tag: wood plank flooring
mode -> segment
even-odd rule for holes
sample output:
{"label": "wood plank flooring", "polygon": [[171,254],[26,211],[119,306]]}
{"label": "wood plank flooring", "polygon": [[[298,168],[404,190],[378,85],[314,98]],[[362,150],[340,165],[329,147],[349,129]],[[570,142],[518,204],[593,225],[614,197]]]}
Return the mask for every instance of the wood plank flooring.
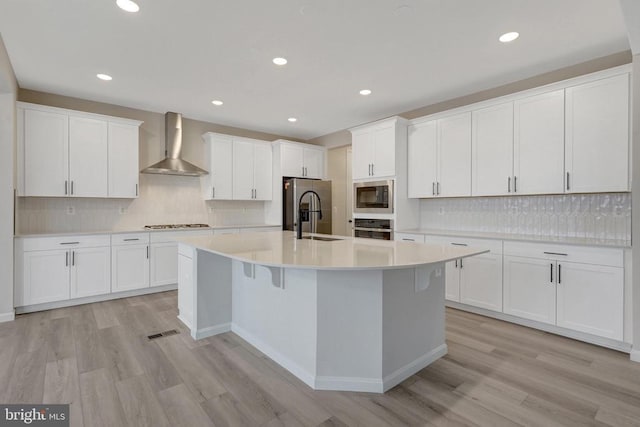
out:
{"label": "wood plank flooring", "polygon": [[[71,426],[398,426],[405,425],[436,426],[640,426],[640,365],[629,361],[628,355],[547,333],[447,308],[447,338],[449,354],[383,395],[363,393],[314,391],[232,332],[195,342],[177,319],[177,295],[174,291],[17,316],[16,321],[0,325],[0,403],[71,403]],[[148,342],[147,334],[178,328],[182,333]]]}

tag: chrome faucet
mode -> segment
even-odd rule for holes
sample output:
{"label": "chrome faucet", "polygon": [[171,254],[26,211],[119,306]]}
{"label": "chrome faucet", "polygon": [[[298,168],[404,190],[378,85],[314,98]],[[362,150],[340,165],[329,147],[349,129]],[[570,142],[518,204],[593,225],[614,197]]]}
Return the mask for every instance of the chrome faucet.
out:
{"label": "chrome faucet", "polygon": [[[309,214],[316,212],[318,213],[318,219],[320,220],[322,219],[322,215],[321,200],[319,194],[312,190],[308,190],[301,194],[298,205],[298,209],[297,228],[296,227],[297,235],[297,239],[302,239],[302,224],[303,220],[309,221]],[[316,196],[318,203],[319,209],[313,211],[308,209],[302,210],[302,202],[303,198],[308,192]]]}

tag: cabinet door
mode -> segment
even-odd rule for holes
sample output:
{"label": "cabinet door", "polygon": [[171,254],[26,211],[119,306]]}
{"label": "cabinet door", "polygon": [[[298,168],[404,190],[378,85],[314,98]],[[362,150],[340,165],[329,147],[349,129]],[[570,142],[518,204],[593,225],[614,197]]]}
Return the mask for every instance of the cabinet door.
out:
{"label": "cabinet door", "polygon": [[489,253],[463,259],[461,260],[460,277],[460,302],[482,308],[499,312],[502,312],[503,297],[502,274],[502,255]]}
{"label": "cabinet door", "polygon": [[209,171],[211,182],[211,189],[212,199],[223,200],[231,200],[233,196],[233,189],[232,185],[233,179],[233,141],[230,139],[217,139],[213,141],[211,153],[211,170]]}
{"label": "cabinet door", "polygon": [[565,262],[558,262],[557,293],[557,325],[562,327],[617,340],[623,340],[624,286],[624,273],[622,268]]}
{"label": "cabinet door", "polygon": [[130,125],[108,122],[108,196],[115,198],[138,198],[139,188],[139,127],[135,125]]}
{"label": "cabinet door", "polygon": [[504,256],[504,313],[549,324],[555,324],[556,318],[556,286],[554,280],[556,267],[554,262],[540,259],[509,256]]}
{"label": "cabinet door", "polygon": [[140,245],[112,246],[112,292],[118,292],[122,291],[149,287],[149,247],[145,244]]}
{"label": "cabinet door", "polygon": [[25,196],[66,196],[65,189],[68,193],[68,175],[69,171],[68,144],[68,115],[30,110],[24,110],[24,188]]}
{"label": "cabinet door", "polygon": [[23,304],[26,305],[38,304],[69,299],[70,295],[70,266],[69,252],[65,250],[52,250],[48,251],[42,251],[24,252],[24,287]]}
{"label": "cabinet door", "polygon": [[178,244],[174,242],[168,243],[155,243],[150,245],[150,286],[159,286],[173,284],[177,284],[178,274]]}
{"label": "cabinet door", "polygon": [[515,101],[514,106],[514,174],[513,191],[518,194],[537,194],[562,193],[564,181],[564,90],[560,90]]}
{"label": "cabinet door", "polygon": [[371,177],[371,165],[373,161],[374,144],[373,143],[373,132],[361,132],[353,134],[352,143],[352,179],[359,179]]}
{"label": "cabinet door", "polygon": [[509,183],[513,173],[513,103],[511,102],[474,111],[472,117],[472,157],[473,161],[472,168],[473,177],[472,184],[472,194],[476,196],[509,194]]}
{"label": "cabinet door", "polygon": [[437,121],[431,121],[418,125],[409,127],[408,134],[408,198],[422,198],[435,196],[435,186],[437,179]]}
{"label": "cabinet door", "polygon": [[301,146],[286,144],[281,144],[280,148],[281,152],[281,168],[282,176],[291,177],[304,177],[304,150]]}
{"label": "cabinet door", "polygon": [[233,190],[233,199],[240,200],[251,200],[253,197],[254,149],[254,143],[247,141],[233,140],[233,178],[232,182]]}
{"label": "cabinet door", "polygon": [[178,257],[178,303],[179,317],[190,329],[192,324],[193,314],[193,260],[181,254]]}
{"label": "cabinet door", "polygon": [[451,301],[460,302],[460,279],[459,260],[455,260],[457,261],[452,261],[445,264],[445,298]]}
{"label": "cabinet door", "polygon": [[569,182],[564,184],[568,192],[603,192],[628,190],[629,128],[629,74],[623,74],[566,89],[566,149],[565,153],[566,171],[569,175]]}
{"label": "cabinet door", "polygon": [[439,188],[438,195],[446,197],[471,196],[471,113],[462,114],[438,120],[438,178]]}
{"label": "cabinet door", "polygon": [[304,159],[303,163],[305,168],[305,177],[309,178],[322,179],[324,178],[324,173],[325,151],[320,149],[304,148],[303,151]]}
{"label": "cabinet door", "polygon": [[273,191],[272,174],[272,149],[271,144],[265,143],[254,143],[254,167],[253,171],[254,177],[254,182],[253,186],[254,190],[254,199],[259,200],[271,200]]}
{"label": "cabinet door", "polygon": [[111,276],[110,247],[100,247],[96,248],[82,248],[71,250],[71,265],[70,298],[78,298],[106,294],[110,293],[111,285]]}
{"label": "cabinet door", "polygon": [[71,195],[81,197],[107,197],[108,191],[108,145],[107,141],[108,127],[107,121],[76,117],[69,117],[69,169],[70,191]]}
{"label": "cabinet door", "polygon": [[395,138],[396,134],[395,130],[395,126],[390,126],[384,128],[376,129],[373,134],[374,154],[372,169],[372,177],[387,177],[395,175]]}

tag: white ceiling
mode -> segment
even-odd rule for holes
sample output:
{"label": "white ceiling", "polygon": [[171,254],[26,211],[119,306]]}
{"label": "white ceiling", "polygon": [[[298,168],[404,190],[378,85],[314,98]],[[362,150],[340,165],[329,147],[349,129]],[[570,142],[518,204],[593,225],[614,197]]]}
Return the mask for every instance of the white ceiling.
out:
{"label": "white ceiling", "polygon": [[[130,15],[117,7],[114,0],[3,0],[0,6],[0,30],[21,87],[159,112],[176,111],[195,119],[306,139],[592,59],[630,49],[619,1],[609,0],[239,0],[138,0],[141,11]],[[518,31],[522,36],[511,44],[498,43],[497,36],[508,31]],[[278,55],[287,58],[290,64],[279,68],[270,61]],[[115,78],[110,83],[98,80],[95,73],[107,73]],[[366,87],[374,92],[366,98],[357,93]],[[223,107],[213,107],[212,99],[224,100]],[[294,125],[286,121],[291,115],[299,119]]]}

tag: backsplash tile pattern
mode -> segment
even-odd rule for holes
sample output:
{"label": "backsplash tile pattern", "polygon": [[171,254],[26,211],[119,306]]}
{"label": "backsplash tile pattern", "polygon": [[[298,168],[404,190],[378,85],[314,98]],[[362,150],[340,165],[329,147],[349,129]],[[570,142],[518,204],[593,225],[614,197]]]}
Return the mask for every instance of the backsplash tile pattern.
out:
{"label": "backsplash tile pattern", "polygon": [[446,230],[479,231],[528,235],[540,237],[570,237],[604,239],[631,240],[631,193],[601,193],[599,194],[577,194],[533,196],[487,197],[468,198],[428,199],[421,200],[421,227]]}
{"label": "backsplash tile pattern", "polygon": [[[200,189],[200,180],[192,177],[153,175],[141,174],[140,179],[140,197],[136,199],[44,198],[19,198],[16,205],[16,234],[24,234],[103,231],[129,229],[134,230],[149,224],[180,223],[206,223],[212,225],[237,225],[260,224],[264,222],[264,203],[255,201],[204,201]],[[66,212],[71,208],[76,212],[71,215]]]}

